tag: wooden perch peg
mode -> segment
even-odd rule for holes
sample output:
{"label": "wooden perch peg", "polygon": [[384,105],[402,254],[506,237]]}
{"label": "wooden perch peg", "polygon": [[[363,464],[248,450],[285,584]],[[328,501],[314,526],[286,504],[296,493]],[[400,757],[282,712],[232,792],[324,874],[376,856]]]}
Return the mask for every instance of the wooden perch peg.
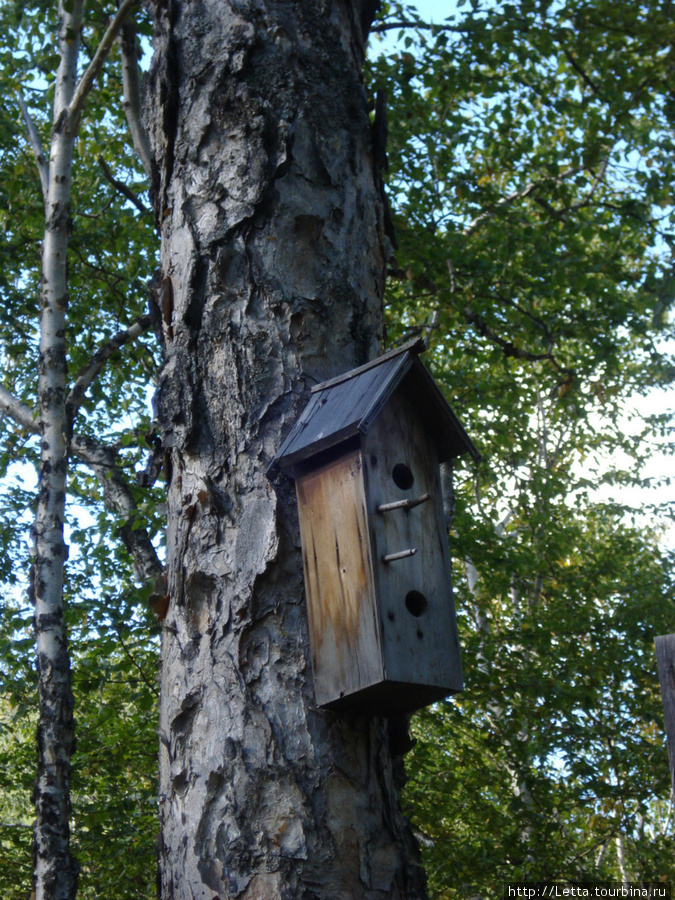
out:
{"label": "wooden perch peg", "polygon": [[380,513],[383,513],[401,509],[408,510],[427,502],[431,499],[431,492],[427,492],[415,499],[407,499],[379,505],[376,510]]}
{"label": "wooden perch peg", "polygon": [[382,562],[387,563],[407,558],[414,556],[417,552],[417,548],[410,548],[405,550],[390,554],[382,556]]}

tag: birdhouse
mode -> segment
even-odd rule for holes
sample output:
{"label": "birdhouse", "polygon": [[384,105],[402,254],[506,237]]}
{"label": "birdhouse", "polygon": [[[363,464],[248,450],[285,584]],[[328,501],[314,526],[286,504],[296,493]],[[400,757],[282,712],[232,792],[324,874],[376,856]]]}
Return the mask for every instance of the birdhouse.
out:
{"label": "birdhouse", "polygon": [[439,464],[466,452],[479,459],[476,449],[418,356],[425,343],[417,340],[312,389],[310,401],[282,445],[270,468],[286,470],[296,481],[315,693],[318,705],[336,708],[353,708],[376,716],[414,711],[463,688],[461,663],[451,584],[451,570],[441,492]]}

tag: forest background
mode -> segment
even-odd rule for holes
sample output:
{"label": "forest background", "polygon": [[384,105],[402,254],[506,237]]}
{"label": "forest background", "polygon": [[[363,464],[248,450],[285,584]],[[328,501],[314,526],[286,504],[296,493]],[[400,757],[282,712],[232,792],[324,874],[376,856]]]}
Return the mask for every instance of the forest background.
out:
{"label": "forest background", "polygon": [[[364,75],[375,115],[378,91],[386,91],[389,124],[387,185],[396,241],[387,290],[388,347],[421,334],[431,345],[425,359],[484,457],[482,464],[462,463],[453,474],[455,504],[450,532],[466,682],[466,693],[415,716],[405,799],[424,848],[432,898],[489,896],[506,880],[674,880],[673,814],[652,638],[674,630],[672,547],[663,538],[671,515],[664,484],[656,486],[647,466],[671,439],[671,413],[643,400],[673,382],[671,305],[675,296],[673,204],[675,26],[670,3],[472,1],[426,20],[426,10],[384,3]],[[77,460],[70,475],[67,592],[77,726],[73,781],[73,842],[82,870],[79,896],[137,900],[154,896],[156,809],[156,678],[159,626],[151,606],[152,585],[138,578],[127,549],[134,534],[151,538],[162,555],[163,491],[146,470],[157,437],[148,401],[161,360],[158,343],[151,331],[113,355],[89,387],[77,427],[83,438],[111,447],[134,506],[112,514],[97,473]],[[148,309],[148,288],[159,253],[144,173],[131,148],[122,107],[118,56],[111,54],[77,139],[70,263],[70,372],[81,372],[99,348]],[[4,388],[34,409],[40,248],[44,219],[39,176],[21,108],[24,101],[46,145],[56,64],[53,4],[0,3],[2,109],[0,113],[0,224],[2,228],[0,339]],[[36,677],[27,584],[34,503],[35,436],[6,415],[0,421],[2,615],[0,625],[0,896],[15,900],[30,895]],[[111,12],[104,3],[90,3],[85,26],[85,54],[93,54]]]}

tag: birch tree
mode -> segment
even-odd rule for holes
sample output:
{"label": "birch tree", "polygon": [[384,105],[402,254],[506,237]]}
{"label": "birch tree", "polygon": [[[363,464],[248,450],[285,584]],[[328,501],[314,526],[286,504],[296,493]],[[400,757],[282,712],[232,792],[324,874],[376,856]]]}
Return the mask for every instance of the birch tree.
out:
{"label": "birch tree", "polygon": [[[77,890],[78,864],[70,850],[71,762],[74,745],[74,727],[69,654],[64,612],[64,564],[68,554],[64,536],[65,509],[69,458],[86,463],[99,478],[108,506],[123,519],[132,519],[136,511],[135,498],[119,468],[118,449],[73,431],[78,412],[106,362],[122,347],[148,329],[151,317],[145,315],[101,345],[70,384],[67,373],[69,349],[67,342],[69,293],[68,266],[74,152],[85,104],[135,0],[123,1],[107,26],[83,71],[80,66],[80,42],[84,15],[83,2],[59,3],[57,52],[59,62],[55,77],[51,139],[48,153],[44,153],[38,129],[18,85],[18,101],[34,156],[44,200],[44,236],[42,242],[37,390],[35,411],[3,387],[0,393],[0,407],[24,433],[39,435],[39,477],[30,590],[33,603],[37,656],[39,715],[37,727],[38,758],[35,788],[34,889],[36,898],[73,899]],[[159,575],[161,567],[146,530],[127,528],[123,539],[134,558],[140,580]],[[127,80],[128,107],[132,106],[134,85]],[[129,57],[129,32],[125,52]]]}

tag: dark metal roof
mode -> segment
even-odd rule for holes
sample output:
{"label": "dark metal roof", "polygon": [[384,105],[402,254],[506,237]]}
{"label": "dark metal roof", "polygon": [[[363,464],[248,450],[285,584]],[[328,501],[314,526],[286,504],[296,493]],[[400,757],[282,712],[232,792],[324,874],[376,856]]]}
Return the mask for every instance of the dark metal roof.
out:
{"label": "dark metal roof", "polygon": [[404,386],[412,395],[424,420],[437,442],[441,461],[469,452],[477,460],[481,457],[436,384],[417,355],[424,349],[424,341],[418,340],[402,346],[364,365],[314,387],[308,404],[287,436],[271,465],[270,471],[278,466],[286,468],[358,435],[365,434],[376,417],[397,388]]}

